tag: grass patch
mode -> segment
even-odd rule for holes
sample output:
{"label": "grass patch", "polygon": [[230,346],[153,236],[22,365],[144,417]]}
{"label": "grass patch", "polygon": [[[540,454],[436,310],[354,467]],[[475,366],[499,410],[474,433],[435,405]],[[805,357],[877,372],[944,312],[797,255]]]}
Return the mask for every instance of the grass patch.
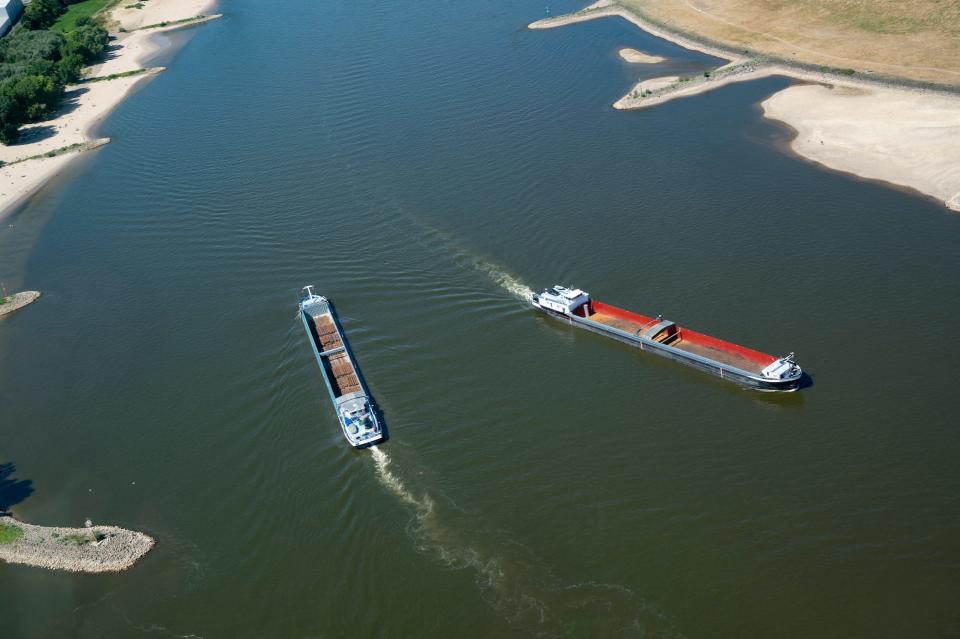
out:
{"label": "grass patch", "polygon": [[101,76],[84,79],[79,83],[89,83],[113,80],[120,78],[138,75],[148,72],[151,69],[135,69],[133,70],[116,73],[105,76]]}
{"label": "grass patch", "polygon": [[7,163],[0,163],[0,166],[8,166],[31,160],[43,158],[51,158],[66,153],[85,148],[88,144],[84,143],[75,143],[70,145],[51,150],[47,152],[23,158]]}
{"label": "grass patch", "polygon": [[10,524],[0,524],[0,544],[7,544],[15,542],[24,535],[23,529],[18,526]]}
{"label": "grass patch", "polygon": [[203,15],[199,15],[194,17],[170,21],[166,21],[159,23],[139,27],[139,30],[144,30],[190,23],[205,19],[207,16]]}
{"label": "grass patch", "polygon": [[62,33],[66,33],[75,29],[77,19],[81,17],[87,17],[91,18],[96,14],[115,2],[117,0],[85,0],[74,4],[68,5],[67,10],[50,28],[50,30]]}
{"label": "grass patch", "polygon": [[72,543],[78,546],[81,546],[91,542],[92,540],[89,536],[85,535],[77,534],[71,534],[63,536],[64,542],[68,543]]}
{"label": "grass patch", "polygon": [[6,296],[4,297],[0,297],[0,305],[6,304],[12,300],[12,296]]}

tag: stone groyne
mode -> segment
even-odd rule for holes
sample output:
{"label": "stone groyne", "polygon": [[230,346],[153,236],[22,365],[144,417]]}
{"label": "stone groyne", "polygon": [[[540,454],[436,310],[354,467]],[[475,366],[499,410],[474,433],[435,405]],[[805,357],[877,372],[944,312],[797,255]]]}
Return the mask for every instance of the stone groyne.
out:
{"label": "stone groyne", "polygon": [[0,317],[19,309],[37,300],[42,294],[37,291],[23,291],[7,297],[0,296]]}
{"label": "stone groyne", "polygon": [[129,568],[148,552],[156,543],[154,539],[143,533],[114,526],[93,525],[81,528],[51,527],[27,524],[9,516],[0,516],[0,559],[10,563],[22,564],[56,570],[91,573],[118,572]]}

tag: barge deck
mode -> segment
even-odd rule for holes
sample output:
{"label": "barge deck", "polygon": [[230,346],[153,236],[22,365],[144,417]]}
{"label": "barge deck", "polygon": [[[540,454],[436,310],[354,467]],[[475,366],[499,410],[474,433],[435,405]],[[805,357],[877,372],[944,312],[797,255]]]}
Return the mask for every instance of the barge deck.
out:
{"label": "barge deck", "polygon": [[594,300],[582,290],[556,286],[533,295],[531,301],[536,308],[554,316],[565,319],[573,324],[655,353],[755,389],[769,391],[792,391],[798,389],[802,371],[795,363],[792,355],[780,358],[682,327],[660,316],[652,317],[629,311]]}

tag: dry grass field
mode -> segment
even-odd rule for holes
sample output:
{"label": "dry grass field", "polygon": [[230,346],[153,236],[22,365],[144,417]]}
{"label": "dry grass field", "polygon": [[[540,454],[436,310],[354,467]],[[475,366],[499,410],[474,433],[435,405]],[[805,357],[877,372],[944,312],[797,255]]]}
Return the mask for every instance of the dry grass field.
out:
{"label": "dry grass field", "polygon": [[618,0],[620,4],[667,26],[695,34],[732,48],[743,48],[800,62],[839,68],[846,68],[950,85],[960,86],[960,0]]}

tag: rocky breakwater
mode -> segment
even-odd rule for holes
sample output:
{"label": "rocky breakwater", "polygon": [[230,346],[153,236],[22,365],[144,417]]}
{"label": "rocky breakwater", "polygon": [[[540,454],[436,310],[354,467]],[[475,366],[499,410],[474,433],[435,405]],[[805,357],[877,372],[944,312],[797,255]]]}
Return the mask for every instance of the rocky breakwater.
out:
{"label": "rocky breakwater", "polygon": [[17,310],[37,300],[42,294],[37,291],[23,291],[10,296],[0,296],[0,317]]}
{"label": "rocky breakwater", "polygon": [[114,526],[90,525],[80,528],[38,526],[24,523],[10,516],[0,516],[0,559],[10,563],[24,564],[48,569],[90,573],[117,572],[128,569],[149,551],[156,543],[154,539],[143,533]]}

